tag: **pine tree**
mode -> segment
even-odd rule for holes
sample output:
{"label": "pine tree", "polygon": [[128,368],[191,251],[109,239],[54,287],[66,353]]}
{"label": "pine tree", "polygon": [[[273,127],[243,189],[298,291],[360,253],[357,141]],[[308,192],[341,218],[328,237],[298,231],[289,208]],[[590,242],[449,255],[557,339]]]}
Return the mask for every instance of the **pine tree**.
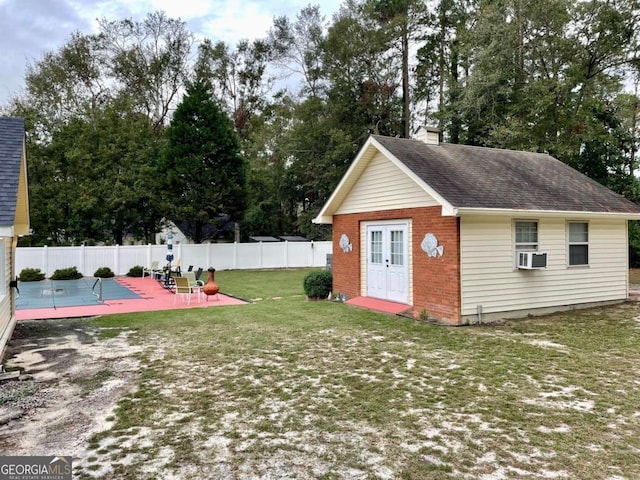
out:
{"label": "pine tree", "polygon": [[205,233],[204,226],[211,225],[219,229],[225,224],[238,221],[243,215],[246,203],[246,173],[245,162],[241,154],[240,144],[231,121],[211,95],[211,85],[204,81],[196,81],[188,87],[185,96],[177,108],[166,133],[168,144],[165,150],[161,167],[166,179],[166,199],[171,202],[167,212],[175,223],[187,223],[194,242],[199,243],[211,235]]}

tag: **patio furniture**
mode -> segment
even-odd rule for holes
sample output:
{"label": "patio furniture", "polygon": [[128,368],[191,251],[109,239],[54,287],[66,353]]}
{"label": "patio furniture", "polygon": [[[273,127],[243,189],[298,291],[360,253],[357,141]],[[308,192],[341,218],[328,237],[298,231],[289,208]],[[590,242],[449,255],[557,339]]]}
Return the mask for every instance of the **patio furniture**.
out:
{"label": "patio furniture", "polygon": [[180,276],[179,272],[171,270],[169,265],[166,265],[161,272],[161,273],[157,278],[161,286],[164,288],[172,291],[175,286],[175,278]]}
{"label": "patio furniture", "polygon": [[200,280],[200,278],[203,272],[203,268],[202,267],[198,268],[198,269],[195,274],[195,278],[196,280]]}
{"label": "patio furniture", "polygon": [[188,272],[183,272],[182,277],[187,279],[188,283],[192,290],[197,293],[198,302],[200,302],[202,292],[202,288],[205,284],[201,281],[196,279],[196,274],[192,271],[186,271]]}
{"label": "patio furniture", "polygon": [[159,261],[152,261],[150,267],[147,268],[143,267],[142,274],[143,279],[147,273],[150,277],[155,278],[157,273],[158,274],[162,271],[158,268],[159,266]]}
{"label": "patio furniture", "polygon": [[190,304],[191,296],[194,290],[189,283],[189,280],[185,277],[174,277],[175,285],[175,292],[174,305],[176,302],[179,295],[184,304],[185,295],[187,298],[187,303]]}

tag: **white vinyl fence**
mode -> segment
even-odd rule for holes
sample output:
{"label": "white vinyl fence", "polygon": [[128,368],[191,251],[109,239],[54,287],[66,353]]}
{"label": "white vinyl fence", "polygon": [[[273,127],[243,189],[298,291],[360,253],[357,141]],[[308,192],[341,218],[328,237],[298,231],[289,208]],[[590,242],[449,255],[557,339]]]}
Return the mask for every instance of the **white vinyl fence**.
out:
{"label": "white vinyl fence", "polygon": [[[317,267],[325,267],[327,260],[327,254],[332,254],[332,242],[320,242],[227,243],[215,244],[182,244],[174,245],[172,267],[179,261],[182,270],[186,270],[190,264],[196,269],[213,267],[218,270]],[[150,267],[153,261],[158,261],[161,268],[166,265],[167,245],[147,245],[121,246],[33,247],[18,247],[16,251],[16,271],[18,275],[25,268],[39,268],[48,278],[57,269],[76,267],[84,276],[92,276],[98,268],[108,267],[117,275],[124,275],[134,266]]]}

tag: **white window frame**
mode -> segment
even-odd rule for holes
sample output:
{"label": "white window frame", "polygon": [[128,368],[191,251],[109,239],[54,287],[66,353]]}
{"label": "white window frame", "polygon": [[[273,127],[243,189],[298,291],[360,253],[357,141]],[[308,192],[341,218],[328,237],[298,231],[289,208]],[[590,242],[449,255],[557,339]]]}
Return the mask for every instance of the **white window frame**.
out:
{"label": "white window frame", "polygon": [[[590,252],[589,233],[589,222],[582,220],[572,220],[567,222],[566,230],[567,240],[567,267],[572,268],[589,267]],[[571,263],[571,246],[586,246],[586,263],[574,264]],[[586,225],[586,240],[572,240],[571,235],[571,225],[575,224],[581,224]]]}
{"label": "white window frame", "polygon": [[[512,225],[514,252],[514,268],[518,269],[518,256],[519,252],[537,252],[539,247],[539,219],[514,219]],[[526,242],[518,241],[518,224],[535,224],[535,242]]]}
{"label": "white window frame", "polygon": [[[514,244],[516,253],[523,251],[528,251],[535,252],[539,251],[539,220],[514,220],[513,226]],[[535,242],[526,242],[518,241],[518,224],[535,224]]]}

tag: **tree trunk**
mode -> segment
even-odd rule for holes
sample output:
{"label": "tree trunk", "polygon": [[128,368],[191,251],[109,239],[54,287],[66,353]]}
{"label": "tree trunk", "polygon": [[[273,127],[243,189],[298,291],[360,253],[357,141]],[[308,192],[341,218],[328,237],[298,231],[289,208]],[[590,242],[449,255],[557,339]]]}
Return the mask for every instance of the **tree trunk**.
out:
{"label": "tree trunk", "polygon": [[406,24],[403,28],[402,43],[402,77],[403,99],[403,117],[402,121],[403,127],[403,134],[404,138],[411,138],[411,123],[410,100],[409,69],[409,63],[408,59],[409,55],[409,40],[408,27]]}

